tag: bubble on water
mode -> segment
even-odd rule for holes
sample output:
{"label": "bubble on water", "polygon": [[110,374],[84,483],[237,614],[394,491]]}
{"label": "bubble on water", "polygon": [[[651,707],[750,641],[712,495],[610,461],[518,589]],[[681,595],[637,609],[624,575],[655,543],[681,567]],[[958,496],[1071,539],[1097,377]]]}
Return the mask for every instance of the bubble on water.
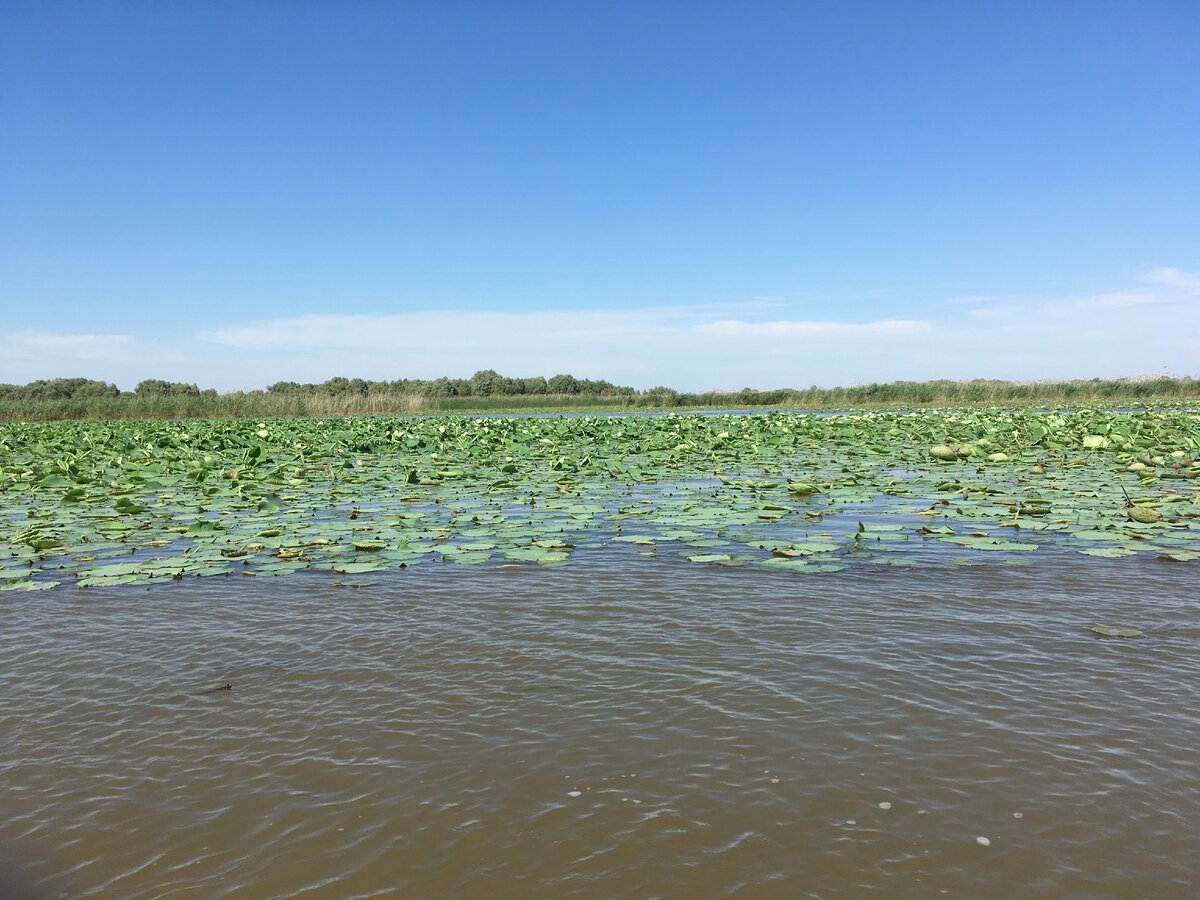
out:
{"label": "bubble on water", "polygon": [[982,846],[990,846],[991,842],[989,838],[982,836],[977,836],[975,839],[978,844]]}
{"label": "bubble on water", "polygon": [[582,794],[582,792],[578,790],[572,790],[567,793],[567,796],[574,798],[580,797]]}
{"label": "bubble on water", "polygon": [[1023,818],[1023,812],[1015,812],[1012,814],[1014,818],[1019,819]]}
{"label": "bubble on water", "polygon": [[886,801],[878,803],[879,808],[883,810],[887,810],[891,808],[892,804]]}
{"label": "bubble on water", "polygon": [[777,777],[772,777],[770,780],[772,784],[776,784],[780,783],[780,779]]}

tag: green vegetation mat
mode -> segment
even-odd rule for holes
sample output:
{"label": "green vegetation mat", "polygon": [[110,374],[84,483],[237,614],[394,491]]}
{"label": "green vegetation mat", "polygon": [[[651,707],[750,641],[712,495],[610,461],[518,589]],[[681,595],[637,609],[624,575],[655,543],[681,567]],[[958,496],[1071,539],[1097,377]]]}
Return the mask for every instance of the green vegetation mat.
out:
{"label": "green vegetation mat", "polygon": [[827,416],[795,414],[518,418],[374,418],[7,424],[0,428],[0,590],[155,583],[193,576],[284,575],[310,569],[343,576],[436,563],[559,566],[588,553],[610,553],[619,564],[637,565],[639,554],[676,557],[681,564],[768,567],[813,575],[872,565],[903,567],[974,564],[987,559],[1027,565],[1037,550],[1105,557],[1147,556],[1185,564],[1200,559],[1200,411],[1156,410],[1128,413],[1086,409],[1073,411],[930,411]]}

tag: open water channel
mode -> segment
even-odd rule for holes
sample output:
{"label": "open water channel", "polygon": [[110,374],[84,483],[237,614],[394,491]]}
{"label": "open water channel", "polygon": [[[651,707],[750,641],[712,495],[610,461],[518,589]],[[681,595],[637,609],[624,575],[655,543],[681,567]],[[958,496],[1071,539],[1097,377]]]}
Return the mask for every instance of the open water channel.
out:
{"label": "open water channel", "polygon": [[[165,585],[5,594],[0,602],[0,892],[33,897],[841,897],[873,892],[884,897],[1190,897],[1200,878],[1200,579],[1193,563],[1051,557],[1027,567],[879,568],[815,575],[715,567],[600,552],[562,569],[432,566],[349,579],[318,572],[283,578],[210,578]],[[1140,638],[1101,638],[1092,625],[1136,626]]]}

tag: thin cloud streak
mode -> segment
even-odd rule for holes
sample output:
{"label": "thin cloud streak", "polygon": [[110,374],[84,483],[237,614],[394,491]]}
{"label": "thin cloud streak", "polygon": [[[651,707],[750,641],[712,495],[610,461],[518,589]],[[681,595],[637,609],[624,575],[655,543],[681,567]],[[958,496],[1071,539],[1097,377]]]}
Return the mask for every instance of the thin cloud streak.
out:
{"label": "thin cloud streak", "polygon": [[134,336],[119,334],[65,334],[52,332],[24,330],[12,332],[0,333],[0,347],[5,358],[34,361],[49,357],[62,360],[99,361],[117,361],[125,358],[136,342]]}
{"label": "thin cloud streak", "polygon": [[736,320],[726,320],[695,326],[698,332],[722,337],[756,339],[770,338],[797,339],[883,335],[904,336],[928,332],[934,327],[927,321],[895,319],[861,323],[854,323],[831,321],[777,321],[756,323]]}
{"label": "thin cloud streak", "polygon": [[1200,296],[1200,273],[1191,273],[1178,268],[1170,267],[1159,267],[1148,270],[1141,278],[1146,283],[1181,289],[1191,296]]}
{"label": "thin cloud streak", "polygon": [[579,311],[521,312],[427,311],[386,315],[314,315],[277,319],[203,332],[197,336],[202,341],[242,349],[334,348],[345,349],[403,349],[407,350],[485,348],[494,345],[501,336],[527,339],[534,334],[571,341],[621,338],[677,329],[685,324],[689,313],[671,315],[655,309],[625,311]]}
{"label": "thin cloud streak", "polygon": [[185,348],[167,346],[156,340],[144,340],[128,334],[73,334],[43,331],[20,330],[0,333],[0,382],[25,383],[39,379],[63,377],[85,377],[118,382],[129,387],[145,377],[165,377],[175,380],[195,380],[190,374],[198,368],[196,355]]}
{"label": "thin cloud streak", "polygon": [[798,338],[882,334],[910,334],[930,329],[929,322],[909,320],[885,320],[864,323],[794,320],[755,322],[733,319],[697,322],[707,311],[702,306],[615,311],[600,310],[520,312],[431,311],[385,315],[314,315],[271,320],[199,333],[199,340],[241,349],[271,350],[292,348],[401,349],[492,347],[501,336],[527,341],[535,335],[542,340],[591,343],[601,339],[644,339],[655,335],[681,337],[690,333],[735,338]]}
{"label": "thin cloud streak", "polygon": [[1151,292],[1113,292],[1097,295],[1079,300],[1076,305],[1082,310],[1116,309],[1147,306],[1167,302]]}
{"label": "thin cloud streak", "polygon": [[485,311],[437,310],[380,315],[325,314],[231,324],[172,341],[132,336],[22,331],[0,334],[0,381],[22,382],[42,377],[81,376],[112,380],[127,388],[146,377],[162,377],[230,390],[263,387],[279,380],[320,381],[335,375],[376,379],[462,377],[487,367],[512,375],[569,373],[647,388],[660,383],[687,390],[848,384],[896,380],[999,378],[1026,380],[1156,374],[1195,374],[1200,346],[1200,278],[1182,269],[1165,267],[1144,272],[1133,285],[1091,295],[1054,298],[1011,296],[935,319],[900,316],[859,322],[816,318],[811,302],[783,304],[761,298],[741,303],[612,310]]}

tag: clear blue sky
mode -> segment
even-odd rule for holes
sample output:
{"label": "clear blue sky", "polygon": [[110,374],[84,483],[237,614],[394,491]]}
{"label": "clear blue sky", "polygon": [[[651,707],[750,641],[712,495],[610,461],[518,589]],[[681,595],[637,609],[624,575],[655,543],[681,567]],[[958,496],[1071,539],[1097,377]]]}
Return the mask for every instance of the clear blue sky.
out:
{"label": "clear blue sky", "polygon": [[6,2],[0,21],[0,381],[83,374],[123,384],[158,375],[236,389],[288,378],[438,376],[494,366],[507,374],[576,374],[695,388],[855,382],[896,377],[1021,377],[1197,372],[1200,347],[1200,3],[321,3]]}

